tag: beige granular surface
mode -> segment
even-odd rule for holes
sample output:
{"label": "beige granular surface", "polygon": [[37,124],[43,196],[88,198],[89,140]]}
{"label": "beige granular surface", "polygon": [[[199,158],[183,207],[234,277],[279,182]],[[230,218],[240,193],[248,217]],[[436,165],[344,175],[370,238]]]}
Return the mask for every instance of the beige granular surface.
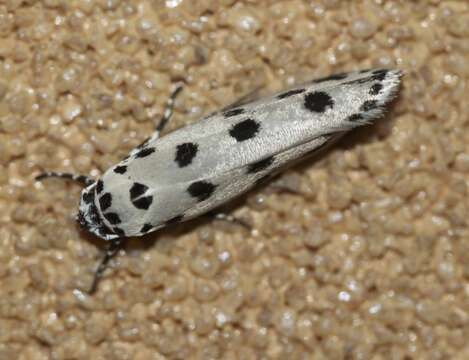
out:
{"label": "beige granular surface", "polygon": [[[340,1],[128,0],[0,0],[0,307],[0,359],[469,359],[469,200],[469,3],[465,1]],[[113,262],[94,297],[86,294],[104,244],[79,230],[74,220],[81,186],[54,179],[39,184],[32,179],[43,170],[68,171],[98,176],[148,135],[175,83],[184,83],[169,130],[183,126],[257,88],[267,93],[307,79],[342,71],[386,66],[405,70],[400,96],[382,121],[351,134],[317,160],[309,160],[285,173],[280,181],[302,194],[276,193],[264,187],[243,197],[233,213],[252,224],[252,232],[226,223],[197,221],[131,241],[125,252]]]}

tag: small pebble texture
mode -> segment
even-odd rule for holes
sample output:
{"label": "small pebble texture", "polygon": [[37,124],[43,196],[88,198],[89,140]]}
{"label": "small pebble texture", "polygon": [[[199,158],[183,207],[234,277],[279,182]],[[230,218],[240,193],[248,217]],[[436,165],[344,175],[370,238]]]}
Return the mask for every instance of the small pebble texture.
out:
{"label": "small pebble texture", "polygon": [[[0,359],[375,359],[469,359],[469,200],[469,5],[468,1],[296,0],[287,1],[181,0],[0,0]],[[74,172],[98,177],[152,133],[153,121],[162,114],[165,101],[179,82],[185,86],[176,103],[174,116],[165,132],[186,125],[258,88],[262,95],[329,74],[373,67],[399,68],[405,72],[399,96],[379,122],[353,132],[329,150],[290,169],[278,179],[246,195],[229,211],[253,226],[251,231],[220,221],[199,220],[179,225],[130,241],[125,251],[112,262],[93,297],[86,293],[105,244],[80,231],[75,221],[80,185],[57,179],[35,182],[33,177],[45,170]],[[274,192],[275,183],[301,194]]]}

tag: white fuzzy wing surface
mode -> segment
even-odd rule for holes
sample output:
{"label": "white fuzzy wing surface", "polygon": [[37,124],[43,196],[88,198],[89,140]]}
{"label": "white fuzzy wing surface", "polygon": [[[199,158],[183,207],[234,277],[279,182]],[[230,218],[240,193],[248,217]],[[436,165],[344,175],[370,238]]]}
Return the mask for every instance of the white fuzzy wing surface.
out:
{"label": "white fuzzy wing surface", "polygon": [[113,199],[112,204],[107,211],[118,214],[120,222],[116,224],[108,223],[108,227],[118,227],[128,236],[138,236],[174,222],[193,218],[214,208],[251,188],[257,181],[280,167],[306,155],[324,144],[334,135],[367,123],[381,115],[386,104],[394,97],[399,85],[400,71],[383,69],[341,74],[314,81],[277,94],[212,115],[200,121],[177,130],[159,139],[145,143],[128,158],[107,171],[102,178],[104,193],[111,192]]}

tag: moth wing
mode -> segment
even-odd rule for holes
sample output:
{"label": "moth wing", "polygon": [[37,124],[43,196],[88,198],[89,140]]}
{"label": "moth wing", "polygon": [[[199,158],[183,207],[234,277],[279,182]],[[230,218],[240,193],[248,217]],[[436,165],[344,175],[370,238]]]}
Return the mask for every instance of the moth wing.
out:
{"label": "moth wing", "polygon": [[[249,189],[258,179],[288,163],[302,157],[321,146],[333,135],[367,123],[382,113],[385,105],[394,97],[398,87],[400,72],[392,70],[372,70],[336,75],[296,87],[287,91],[212,115],[200,121],[177,130],[157,140],[151,140],[114,168],[106,172],[103,179],[116,195],[116,207],[111,206],[112,211],[121,213],[120,218],[125,219],[125,227],[131,235],[141,235],[143,227],[152,231],[172,221],[192,218],[212,209]],[[145,198],[152,198],[147,209],[134,204],[145,205]],[[127,168],[125,173],[115,172],[123,167]],[[131,189],[145,190],[139,193]]]}

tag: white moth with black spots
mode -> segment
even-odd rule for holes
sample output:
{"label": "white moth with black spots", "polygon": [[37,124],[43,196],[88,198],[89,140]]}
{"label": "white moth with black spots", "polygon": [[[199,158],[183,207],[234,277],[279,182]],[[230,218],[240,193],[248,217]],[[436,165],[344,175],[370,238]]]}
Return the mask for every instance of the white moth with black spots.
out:
{"label": "white moth with black spots", "polygon": [[96,181],[85,176],[57,173],[43,173],[37,179],[54,176],[68,178],[82,182],[85,186],[81,196],[77,220],[82,227],[111,244],[96,273],[92,291],[110,259],[122,245],[122,238],[144,235],[171,224],[191,219],[204,214],[250,189],[260,181],[281,168],[320,149],[338,135],[354,128],[368,123],[382,114],[385,105],[393,99],[399,86],[401,73],[396,70],[378,69],[334,75],[302,85],[281,93],[215,113],[195,123],[179,129],[161,138],[159,134],[171,116],[174,99],[180,88],[175,91],[169,100],[164,115],[152,136],[134,150],[122,161],[108,170]]}

